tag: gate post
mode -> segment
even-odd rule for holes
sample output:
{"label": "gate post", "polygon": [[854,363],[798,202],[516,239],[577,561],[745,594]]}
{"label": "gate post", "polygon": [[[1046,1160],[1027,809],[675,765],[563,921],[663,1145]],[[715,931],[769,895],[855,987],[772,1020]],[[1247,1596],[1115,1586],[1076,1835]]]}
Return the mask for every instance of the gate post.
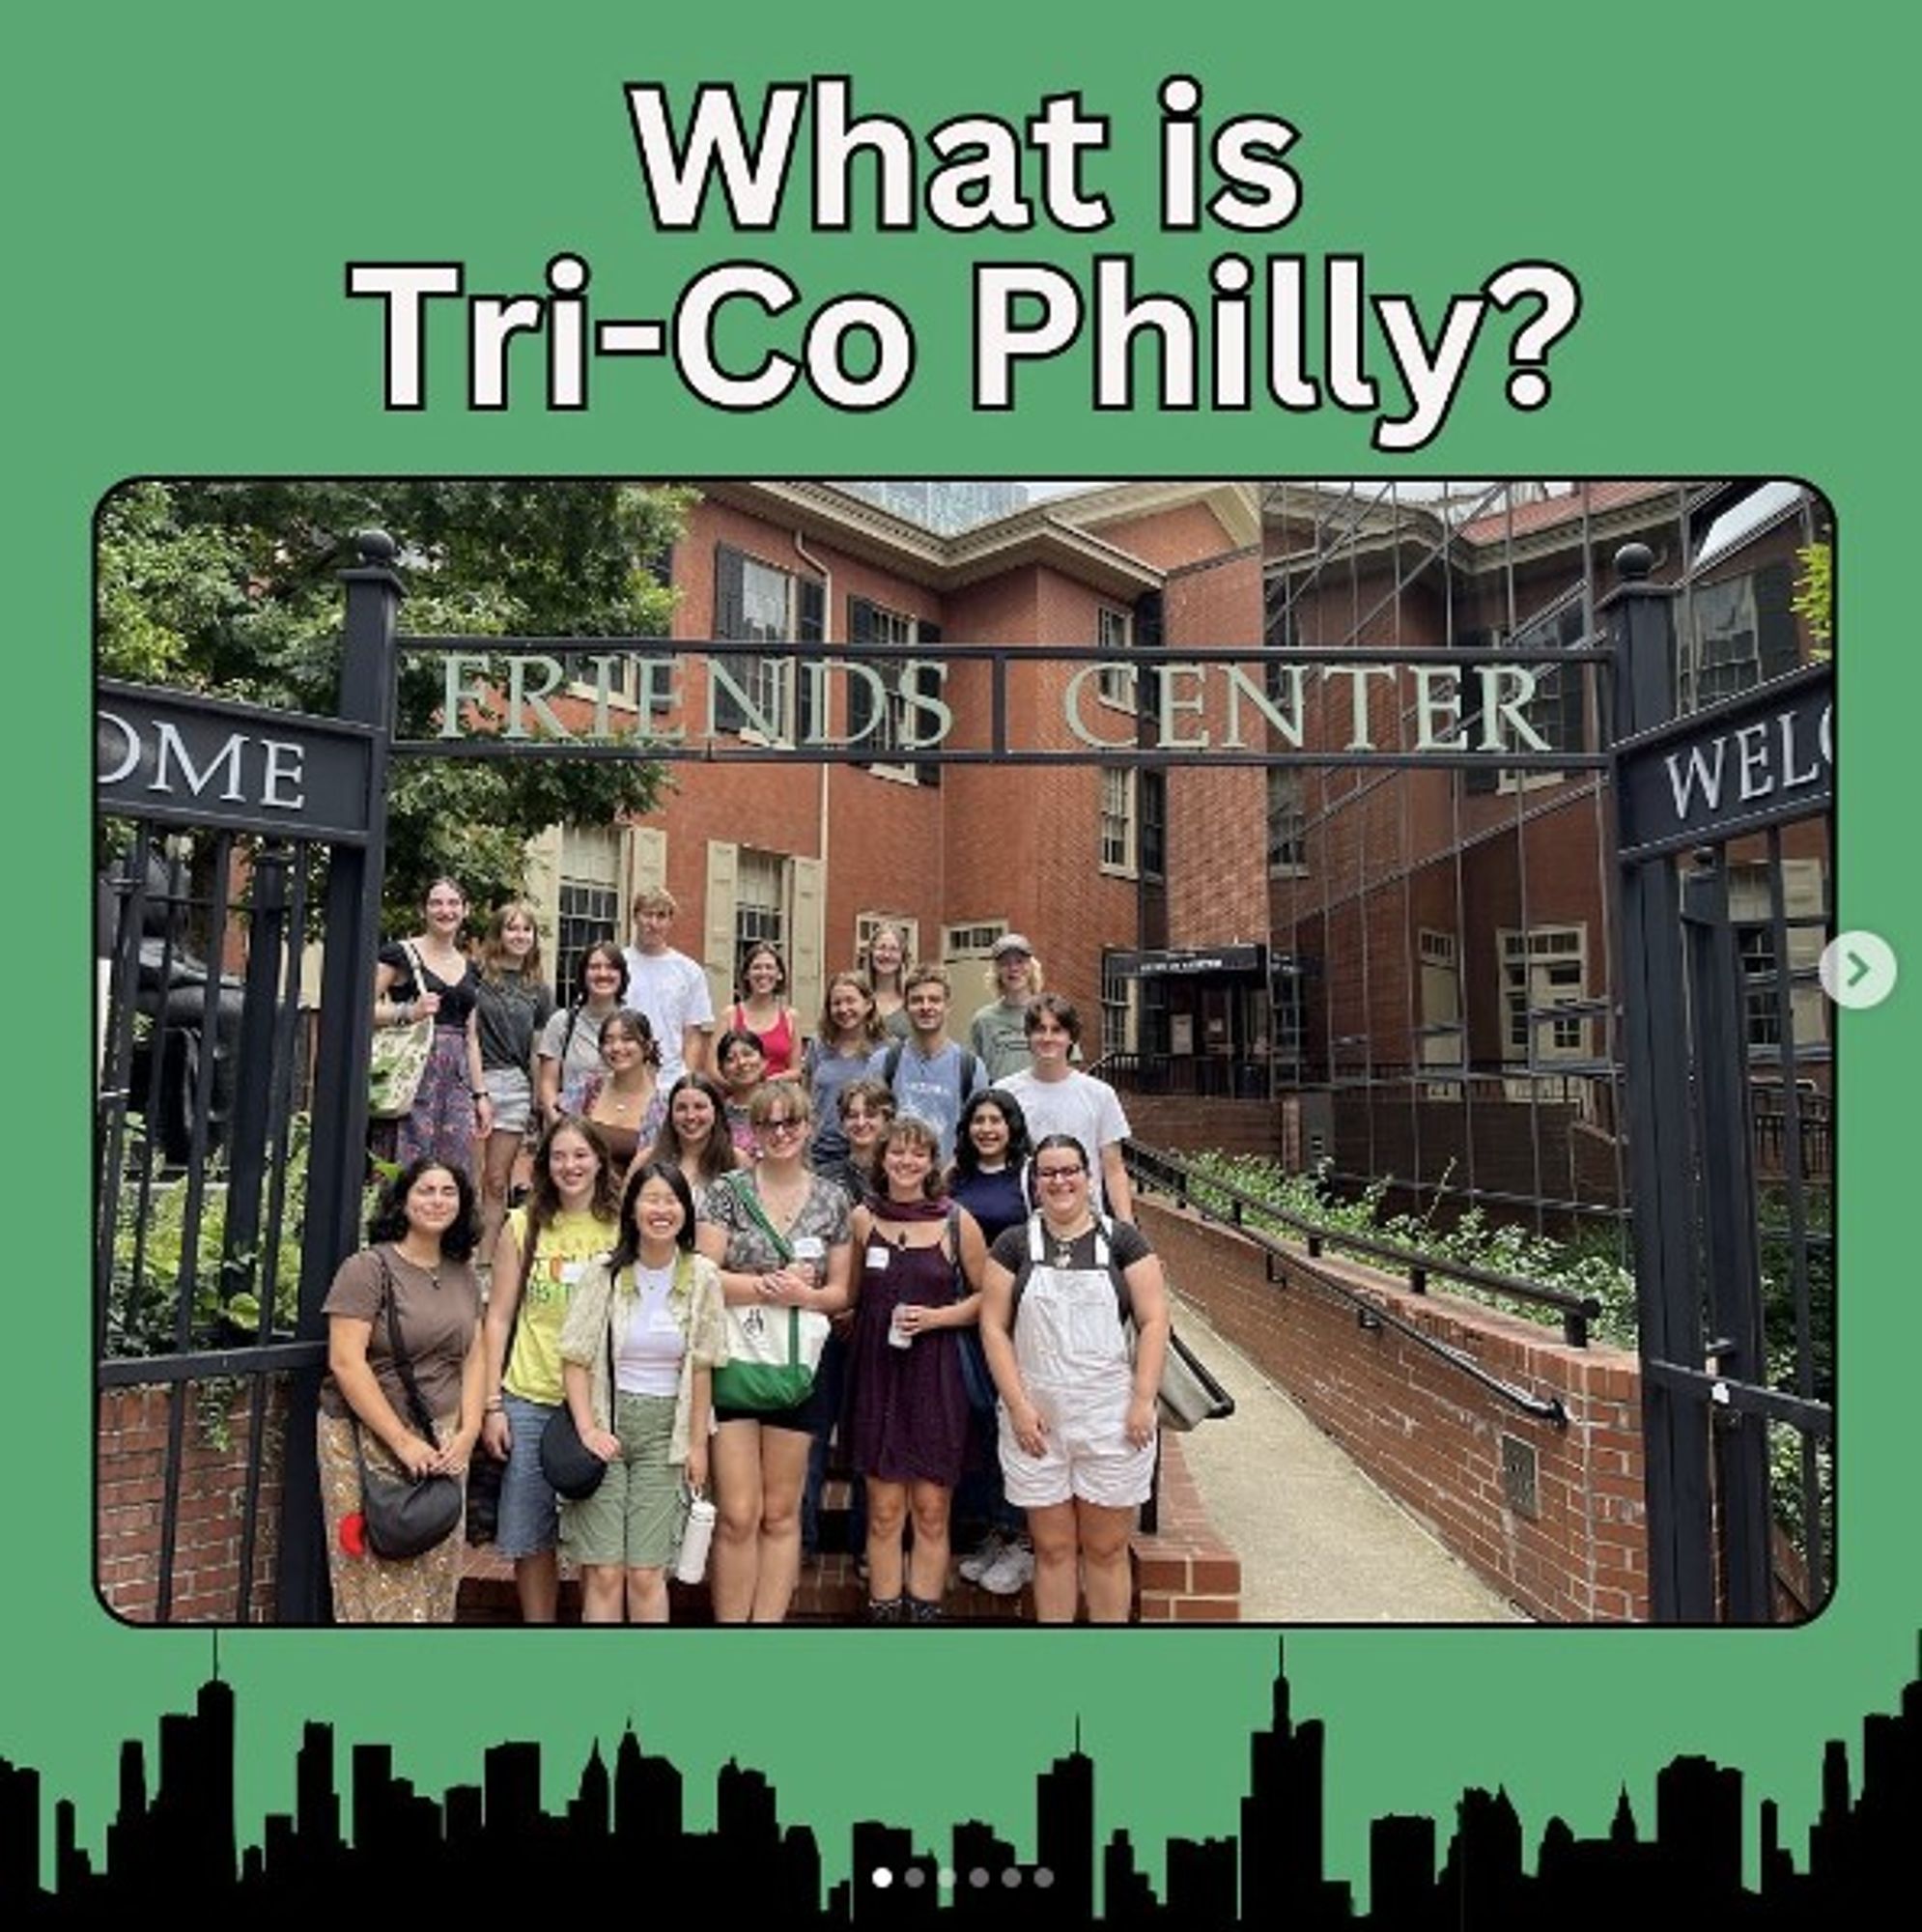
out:
{"label": "gate post", "polygon": [[[297,1331],[302,1340],[325,1340],[322,1306],[335,1267],[358,1245],[360,1199],[366,1167],[367,1075],[373,1030],[373,973],[379,933],[386,821],[387,772],[395,704],[395,630],[405,588],[392,567],[398,546],[386,532],[369,529],[354,538],[360,564],[339,573],[346,590],[338,717],[373,727],[365,845],[334,847],[328,869],[325,937]],[[296,1376],[289,1402],[276,1616],[283,1625],[327,1622],[329,1598],[315,1437],[320,1370]]]}
{"label": "gate post", "polygon": [[[1739,963],[1730,923],[1727,871],[1712,849],[1699,850],[1681,889],[1696,1077],[1696,1107],[1703,1204],[1703,1263],[1711,1333],[1706,1346],[1713,1372],[1759,1385],[1767,1378],[1758,1247],[1754,1223],[1753,1138]],[[1772,1562],[1767,1418],[1732,1407],[1713,1412],[1714,1464],[1728,1622],[1767,1624],[1772,1616]]]}
{"label": "gate post", "polygon": [[[1685,999],[1682,975],[1680,884],[1672,861],[1661,859],[1620,866],[1618,1005],[1625,1076],[1637,1306],[1641,1351],[1652,1616],[1657,1622],[1710,1622],[1714,1616],[1708,1433],[1702,1406],[1665,1382],[1653,1365],[1661,1361],[1702,1366],[1705,1341],[1694,1275],[1691,1193],[1695,1163],[1691,1141]],[[1629,544],[1615,558],[1619,582],[1601,602],[1615,654],[1613,720],[1615,748],[1672,718],[1676,684],[1674,588],[1648,582],[1654,556],[1646,545]],[[1619,813],[1622,789],[1619,763],[1611,786]]]}

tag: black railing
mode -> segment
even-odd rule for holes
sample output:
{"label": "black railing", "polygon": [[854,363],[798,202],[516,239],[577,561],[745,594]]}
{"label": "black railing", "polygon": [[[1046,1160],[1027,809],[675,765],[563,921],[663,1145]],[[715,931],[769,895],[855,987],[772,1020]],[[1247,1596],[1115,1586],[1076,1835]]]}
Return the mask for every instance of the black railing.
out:
{"label": "black railing", "polygon": [[1406,1276],[1411,1293],[1426,1293],[1429,1276],[1459,1282],[1484,1292],[1558,1311],[1569,1347],[1587,1348],[1589,1323],[1601,1314],[1600,1299],[1525,1277],[1508,1275],[1314,1221],[1276,1206],[1227,1181],[1196,1170],[1171,1152],[1129,1142],[1125,1151],[1131,1175],[1155,1191],[1173,1195],[1178,1204],[1259,1238],[1259,1230],[1248,1225],[1255,1218],[1281,1224],[1301,1238],[1311,1258],[1318,1258],[1328,1245]]}
{"label": "black railing", "polygon": [[1406,1251],[1313,1224],[1192,1169],[1169,1153],[1129,1141],[1123,1148],[1131,1178],[1146,1190],[1173,1195],[1178,1206],[1230,1227],[1264,1252],[1270,1283],[1275,1281],[1274,1264],[1285,1261],[1322,1290],[1354,1307],[1359,1324],[1373,1331],[1389,1327],[1517,1409],[1561,1430],[1568,1428],[1567,1410],[1558,1397],[1540,1397],[1490,1374],[1473,1357],[1400,1319],[1377,1300],[1325,1271],[1309,1267],[1279,1239],[1248,1222],[1256,1215],[1295,1228],[1314,1259],[1332,1242],[1344,1251],[1362,1251],[1407,1271],[1411,1290],[1421,1294],[1431,1272],[1502,1293],[1564,1307],[1564,1331],[1571,1347],[1587,1346],[1587,1321],[1600,1312],[1598,1301],[1536,1283],[1476,1269],[1437,1257],[1411,1257]]}

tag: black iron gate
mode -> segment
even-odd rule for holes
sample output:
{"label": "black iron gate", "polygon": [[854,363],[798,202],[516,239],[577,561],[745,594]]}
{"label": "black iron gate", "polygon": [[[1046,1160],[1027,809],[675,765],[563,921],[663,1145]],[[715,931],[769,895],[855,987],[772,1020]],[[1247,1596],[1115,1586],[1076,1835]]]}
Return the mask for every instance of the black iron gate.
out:
{"label": "black iron gate", "polygon": [[1819,1609],[1832,1583],[1834,1339],[1832,1057],[1816,962],[1833,928],[1829,839],[1833,760],[1832,675],[1824,663],[1771,680],[1734,701],[1677,719],[1675,588],[1649,583],[1650,553],[1632,545],[1618,558],[1623,580],[1608,608],[1617,659],[1615,785],[1622,904],[1619,995],[1627,1080],[1635,1263],[1641,1342],[1652,1604],[1657,1621],[1764,1623]]}
{"label": "black iron gate", "polygon": [[[365,968],[378,929],[397,582],[389,542],[370,537],[347,582],[347,626],[338,720],[304,718],[184,693],[101,683],[97,688],[99,1034],[97,1037],[95,1291],[99,1589],[117,1605],[118,1544],[127,1539],[127,1568],[158,1576],[154,1594],[125,1606],[138,1619],[325,1621],[327,1603],[313,1431],[315,1398],[325,1350],[320,1306],[335,1264],[355,1243],[364,1168],[371,985]],[[325,936],[316,1024],[302,983],[309,937]],[[163,1415],[124,1406],[130,1390],[164,1391]]]}

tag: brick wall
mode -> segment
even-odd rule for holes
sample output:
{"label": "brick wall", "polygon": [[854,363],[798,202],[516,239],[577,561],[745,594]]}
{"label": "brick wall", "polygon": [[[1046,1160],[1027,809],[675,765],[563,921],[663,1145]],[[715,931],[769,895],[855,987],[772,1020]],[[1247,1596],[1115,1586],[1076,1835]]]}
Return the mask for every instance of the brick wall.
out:
{"label": "brick wall", "polygon": [[[1415,1295],[1390,1276],[1340,1260],[1289,1261],[1277,1284],[1265,1279],[1262,1254],[1252,1243],[1156,1201],[1141,1203],[1141,1223],[1166,1260],[1173,1285],[1201,1308],[1219,1332],[1252,1358],[1378,1482],[1488,1581],[1538,1619],[1555,1622],[1639,1622],[1649,1611],[1638,1362],[1631,1353],[1607,1348],[1569,1349],[1558,1332],[1438,1293]],[[1393,1329],[1364,1330],[1350,1302],[1315,1285],[1316,1275],[1339,1279],[1430,1337],[1473,1357],[1487,1372],[1540,1398],[1558,1397],[1569,1414],[1566,1430],[1529,1418]],[[1504,1437],[1534,1455],[1538,1510],[1532,1517],[1509,1505],[1504,1492]]]}
{"label": "brick wall", "polygon": [[[97,1484],[97,1590],[105,1608],[124,1620],[148,1623],[157,1619],[167,1448],[172,1403],[185,1403],[176,1505],[170,1621],[236,1623],[239,1610],[242,1535],[250,1444],[260,1383],[242,1383],[227,1411],[227,1447],[211,1443],[195,1408],[197,1385],[130,1387],[104,1392],[99,1408]],[[273,1617],[285,1405],[284,1384],[272,1382],[269,1394],[247,1621],[269,1621]]]}
{"label": "brick wall", "polygon": [[1133,1542],[1136,1613],[1142,1624],[1239,1621],[1241,1571],[1239,1556],[1223,1542],[1207,1517],[1201,1494],[1185,1463],[1178,1436],[1163,1432],[1156,1532],[1138,1532]]}

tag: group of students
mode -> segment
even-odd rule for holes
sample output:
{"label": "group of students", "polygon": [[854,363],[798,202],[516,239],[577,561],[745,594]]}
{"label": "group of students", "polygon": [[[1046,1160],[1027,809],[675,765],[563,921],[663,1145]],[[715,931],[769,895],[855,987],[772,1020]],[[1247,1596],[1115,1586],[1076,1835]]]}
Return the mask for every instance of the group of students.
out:
{"label": "group of students", "polygon": [[[960,1042],[947,1037],[949,984],[942,968],[911,965],[893,928],[874,933],[859,967],[830,979],[816,1029],[804,1038],[776,949],[752,947],[704,1072],[710,1014],[704,974],[666,944],[673,901],[648,893],[636,903],[636,948],[590,947],[565,1009],[540,984],[537,930],[526,907],[503,907],[468,969],[457,944],[466,902],[451,880],[429,891],[424,933],[381,954],[376,1018],[396,1025],[432,1012],[437,1040],[413,1117],[400,1122],[398,1176],[328,1295],[330,1367],[319,1435],[337,1620],[450,1621],[460,1579],[459,1535],[415,1558],[379,1558],[353,1529],[363,1458],[413,1476],[464,1473],[477,1447],[503,1464],[496,1534],[527,1622],[553,1621],[559,1595],[557,1545],[579,1566],[584,1622],[665,1621],[668,1578],[691,1497],[712,1483],[718,1515],[707,1577],[716,1622],[780,1622],[814,1542],[832,1440],[858,1476],[851,1524],[863,1543],[869,1622],[936,1623],[948,1586],[956,1499],[983,1535],[960,1574],[1010,1594],[1031,1579],[1036,1620],[1126,1620],[1130,1600],[1128,1535],[1154,1481],[1154,1399],[1169,1324],[1160,1265],[1136,1229],[1120,1148],[1127,1126],[1112,1088],[1072,1065],[1081,1027],[1072,1003],[1040,990],[1032,947],[1011,933],[995,950],[992,997]],[[806,1395],[773,1408],[739,1368],[752,1331],[805,1321],[827,1338]],[[606,1473],[589,1498],[558,1499],[541,1468],[540,1439],[563,1409]],[[509,1210],[506,1198],[523,1135],[536,1134],[526,1201]]]}

